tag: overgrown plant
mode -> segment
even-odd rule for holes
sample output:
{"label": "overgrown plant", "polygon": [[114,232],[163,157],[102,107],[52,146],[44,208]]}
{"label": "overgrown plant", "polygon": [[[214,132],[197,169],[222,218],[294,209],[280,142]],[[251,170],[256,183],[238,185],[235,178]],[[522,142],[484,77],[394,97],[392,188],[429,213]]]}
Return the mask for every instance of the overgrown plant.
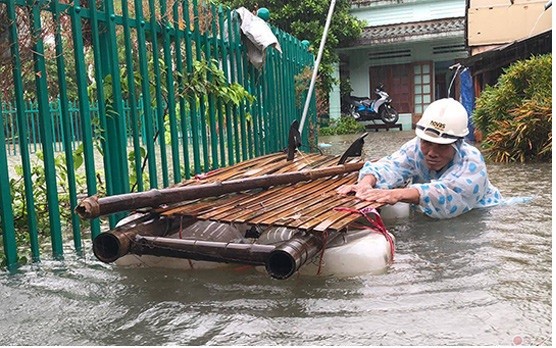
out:
{"label": "overgrown plant", "polygon": [[[305,67],[300,73],[294,76],[295,93],[296,99],[296,104],[298,108],[302,109],[304,106],[313,71],[311,67]],[[318,116],[328,114],[328,94],[324,92],[322,88],[319,88],[320,84],[320,81],[317,75],[317,77],[315,94],[316,98],[316,111]]]}
{"label": "overgrown plant", "polygon": [[222,100],[225,104],[230,103],[238,107],[242,101],[248,104],[253,103],[255,99],[243,86],[236,82],[229,83],[223,71],[219,66],[219,62],[215,59],[209,61],[203,60],[195,60],[193,63],[193,72],[189,74],[184,74],[184,94],[194,93],[196,95],[211,95],[218,99]]}
{"label": "overgrown plant", "polygon": [[351,117],[342,117],[336,120],[331,120],[330,126],[320,128],[319,135],[323,136],[328,135],[336,135],[351,134],[363,132],[366,129],[354,119]]}
{"label": "overgrown plant", "polygon": [[545,105],[540,105],[533,101],[529,100],[518,108],[514,109],[509,112],[511,119],[494,121],[496,130],[488,135],[484,143],[486,156],[496,162],[504,162],[550,161],[552,156],[551,146],[552,140],[552,112],[550,107]]}
{"label": "overgrown plant", "polygon": [[473,117],[475,126],[484,134],[485,138],[483,145],[486,157],[497,162],[521,162],[537,160],[546,161],[551,159],[552,82],[551,84],[552,54],[547,54],[516,62],[506,69],[495,86],[486,88],[478,99]]}
{"label": "overgrown plant", "polygon": [[[36,152],[37,160],[31,165],[31,176],[33,184],[33,197],[35,205],[36,219],[37,229],[39,233],[39,240],[45,238],[50,238],[49,208],[48,207],[45,170],[42,164],[43,156],[42,152]],[[26,207],[25,187],[23,176],[23,169],[21,165],[14,166],[16,177],[10,179],[10,191],[12,198],[12,205],[14,217],[15,236],[17,245],[30,245],[30,236],[28,230],[28,215]],[[70,194],[67,177],[68,173],[64,153],[55,157],[56,178],[58,186],[58,200],[60,207],[60,220],[64,229],[71,220],[71,215]],[[76,185],[79,194],[84,194],[86,191],[86,185],[85,176],[77,171],[83,164],[84,160],[81,146],[74,152],[73,156]],[[27,263],[29,250],[25,247],[19,257],[18,263],[22,264]],[[5,261],[5,255],[3,255],[3,249],[0,248],[0,259]],[[104,189],[101,186],[100,190],[101,194]],[[42,249],[43,244],[39,245]],[[81,222],[86,224],[86,221]]]}

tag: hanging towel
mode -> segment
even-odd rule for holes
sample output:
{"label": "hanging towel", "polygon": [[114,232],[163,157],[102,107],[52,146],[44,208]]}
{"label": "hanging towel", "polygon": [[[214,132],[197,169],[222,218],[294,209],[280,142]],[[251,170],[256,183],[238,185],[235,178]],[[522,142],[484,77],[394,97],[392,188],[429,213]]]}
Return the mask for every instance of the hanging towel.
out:
{"label": "hanging towel", "polygon": [[248,57],[251,63],[258,69],[262,69],[265,59],[265,55],[266,49],[271,45],[281,53],[282,51],[278,40],[271,30],[268,24],[262,19],[254,15],[244,7],[241,7],[234,11],[239,14],[241,22],[240,28],[247,40],[245,40],[248,52]]}

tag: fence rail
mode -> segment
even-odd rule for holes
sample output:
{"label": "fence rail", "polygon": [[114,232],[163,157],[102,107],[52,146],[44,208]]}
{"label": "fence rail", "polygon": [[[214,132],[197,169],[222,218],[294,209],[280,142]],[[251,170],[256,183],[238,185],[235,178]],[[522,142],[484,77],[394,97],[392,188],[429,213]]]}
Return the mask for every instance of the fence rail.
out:
{"label": "fence rail", "polygon": [[[64,242],[70,238],[76,251],[83,251],[82,236],[93,238],[101,232],[101,220],[81,221],[73,211],[80,195],[111,195],[169,186],[199,173],[286,148],[288,126],[294,119],[299,119],[308,84],[303,78],[313,65],[313,56],[299,40],[276,28],[270,27],[280,44],[283,53],[268,47],[263,68],[259,69],[250,63],[240,25],[241,18],[235,11],[201,0],[70,1],[56,0],[46,1],[0,0],[0,103],[3,129],[0,133],[0,225],[2,232],[3,262],[11,270],[29,256],[34,261],[40,260],[45,239],[50,241],[50,251],[54,258],[62,258]],[[302,144],[315,143],[316,106],[312,95],[312,105]],[[108,218],[107,225],[113,227],[125,214],[116,214]],[[15,156],[19,167],[15,174],[11,167]]]}

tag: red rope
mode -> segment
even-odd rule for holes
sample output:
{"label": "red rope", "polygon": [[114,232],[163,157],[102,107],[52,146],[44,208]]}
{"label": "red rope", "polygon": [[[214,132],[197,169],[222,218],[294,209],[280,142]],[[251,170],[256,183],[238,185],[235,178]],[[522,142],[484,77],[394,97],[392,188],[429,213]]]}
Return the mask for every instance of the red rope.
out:
{"label": "red rope", "polygon": [[[322,248],[320,255],[319,263],[317,273],[317,275],[320,275],[322,266],[324,252],[325,250],[325,248]],[[328,237],[328,232],[324,231],[326,232],[323,232],[324,236],[324,244],[326,247],[327,243]]]}
{"label": "red rope", "polygon": [[182,234],[183,226],[182,228],[183,216],[181,216],[180,219],[179,237],[179,239],[183,239]]}
{"label": "red rope", "polygon": [[[333,210],[340,211],[344,211],[359,214],[363,216],[369,222],[371,226],[363,226],[370,230],[376,230],[380,233],[384,235],[390,246],[391,256],[392,261],[394,260],[395,246],[392,236],[388,232],[380,215],[375,208],[368,207],[360,209],[356,209],[347,207],[337,207]],[[373,217],[370,216],[372,213]]]}

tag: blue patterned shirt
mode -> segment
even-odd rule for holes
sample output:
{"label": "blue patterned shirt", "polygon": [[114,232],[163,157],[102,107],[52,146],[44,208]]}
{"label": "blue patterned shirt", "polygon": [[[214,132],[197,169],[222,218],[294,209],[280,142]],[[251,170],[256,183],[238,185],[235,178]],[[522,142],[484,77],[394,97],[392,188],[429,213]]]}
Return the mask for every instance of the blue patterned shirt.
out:
{"label": "blue patterned shirt", "polygon": [[454,158],[440,171],[435,171],[428,168],[425,162],[424,155],[420,148],[420,139],[416,137],[406,143],[396,152],[375,162],[366,162],[359,174],[359,180],[370,173],[377,178],[376,188],[387,189],[403,187],[410,181],[412,187],[419,191],[420,199],[418,207],[425,215],[435,218],[451,218],[464,213],[474,208],[486,207],[499,204],[502,198],[498,189],[491,184],[488,178],[484,158],[478,149],[460,140],[454,144],[456,151]]}

